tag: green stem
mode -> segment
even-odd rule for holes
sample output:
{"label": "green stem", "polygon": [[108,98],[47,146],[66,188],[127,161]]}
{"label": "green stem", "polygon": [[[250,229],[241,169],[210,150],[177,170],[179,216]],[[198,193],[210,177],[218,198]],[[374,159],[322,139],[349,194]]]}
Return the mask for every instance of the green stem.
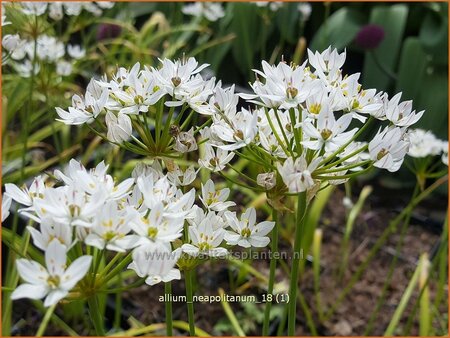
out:
{"label": "green stem", "polygon": [[23,182],[24,178],[25,170],[25,166],[26,156],[28,144],[27,145],[29,133],[29,122],[30,120],[29,115],[32,111],[33,105],[33,97],[35,78],[36,63],[37,59],[36,57],[37,51],[37,37],[36,33],[38,25],[38,19],[36,15],[35,20],[35,25],[33,35],[34,39],[33,56],[31,73],[30,80],[30,85],[28,99],[28,105],[27,109],[22,116],[23,122],[23,142],[22,159],[21,157],[22,164],[20,173],[20,177],[21,177],[20,181]]}
{"label": "green stem", "polygon": [[298,196],[298,201],[297,210],[295,238],[292,262],[290,284],[289,292],[288,315],[288,336],[294,336],[295,332],[296,311],[299,268],[300,261],[301,257],[301,248],[302,234],[304,230],[304,225],[307,208],[307,203],[306,192],[301,192]]}
{"label": "green stem", "polygon": [[98,306],[98,302],[97,295],[96,297],[95,295],[88,298],[88,303],[90,315],[90,317],[94,326],[95,331],[97,336],[103,336],[105,335],[103,325],[103,319],[101,318],[99,304]]}
{"label": "green stem", "polygon": [[[273,291],[277,261],[273,256],[274,254],[278,252],[278,230],[277,213],[277,209],[272,209],[272,220],[275,221],[275,225],[272,231],[272,235],[271,252],[272,255],[270,263],[269,281],[268,285],[267,294],[269,295],[273,293]],[[270,312],[273,303],[268,301],[265,306],[264,319],[262,333],[263,336],[269,336]]]}
{"label": "green stem", "polygon": [[290,156],[291,154],[287,148],[285,147],[289,145],[288,144],[284,145],[273,124],[271,119],[269,115],[269,112],[267,108],[265,108],[265,114],[271,129],[274,135],[280,146],[283,150],[287,156]]}
{"label": "green stem", "polygon": [[[372,115],[368,120],[358,131],[352,138],[340,147],[333,153],[319,163],[318,167],[320,167],[324,165],[335,158],[335,157],[343,151],[344,151],[347,146],[358,138],[368,127],[374,119]],[[350,156],[352,154],[350,154],[345,157],[340,159],[339,161],[340,161],[344,160],[345,162],[346,157]],[[359,153],[359,149],[354,152]],[[327,165],[323,168],[327,168],[328,166]],[[331,164],[332,166],[336,164]]]}
{"label": "green stem", "polygon": [[36,334],[37,337],[41,337],[44,333],[50,320],[53,313],[55,309],[57,304],[55,304],[48,308],[42,321],[40,325]]}
{"label": "green stem", "polygon": [[315,172],[317,174],[324,174],[337,173],[343,171],[345,171],[359,167],[361,167],[374,161],[370,160],[365,160],[365,161],[353,164],[347,166],[337,167],[334,169],[324,170],[320,169]]}
{"label": "green stem", "polygon": [[[275,116],[278,124],[280,128],[282,135],[286,143],[287,147],[289,147],[289,139],[288,139],[284,129],[286,128],[282,125],[280,118],[278,114],[278,111],[275,107],[274,112]],[[294,156],[293,152],[291,148],[288,148],[288,149],[293,157],[295,157]],[[293,126],[292,127],[293,129]]]}
{"label": "green stem", "polygon": [[[132,257],[132,253],[130,252],[117,266],[108,273],[107,273],[102,282],[105,281],[105,282],[110,280],[112,278],[126,266],[131,262]],[[104,275],[103,271],[99,277],[100,281]]]}
{"label": "green stem", "polygon": [[[122,304],[122,292],[118,291],[115,296],[115,307],[114,320],[114,324],[113,326],[115,331],[119,331],[121,327]],[[118,273],[118,283],[119,288],[121,288],[123,282],[122,273]]]}
{"label": "green stem", "polygon": [[186,292],[187,306],[188,314],[189,330],[190,336],[195,336],[195,329],[194,314],[193,295],[192,274],[192,270],[185,270],[185,280]]}
{"label": "green stem", "polygon": [[[173,327],[172,304],[172,300],[169,301],[165,303],[166,324],[166,335],[168,336],[172,336],[173,334]],[[165,285],[165,294],[168,295],[172,295],[172,286],[171,282],[166,282]]]}

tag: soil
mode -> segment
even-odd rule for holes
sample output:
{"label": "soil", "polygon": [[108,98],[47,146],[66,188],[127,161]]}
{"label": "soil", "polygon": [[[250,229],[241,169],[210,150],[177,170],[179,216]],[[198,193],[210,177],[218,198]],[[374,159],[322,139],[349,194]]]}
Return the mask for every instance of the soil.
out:
{"label": "soil", "polygon": [[[397,264],[387,289],[386,300],[381,307],[370,334],[382,336],[416,267],[420,254],[424,252],[434,253],[438,245],[447,203],[446,198],[437,196],[424,202],[416,209],[404,237],[404,244],[400,252],[396,254],[396,246],[400,238],[401,225],[389,237],[370,263],[360,279],[337,308],[333,315],[317,327],[317,333],[322,336],[362,335],[381,294],[392,261],[397,254]],[[341,203],[345,193],[338,188],[332,196],[325,210],[320,223],[323,233],[321,264],[320,291],[323,311],[328,311],[369,253],[374,244],[392,220],[407,203],[409,190],[393,192],[377,185],[355,224],[351,237],[348,267],[340,280],[337,276],[337,268],[342,256],[341,246],[345,221],[345,209]],[[249,274],[235,288],[230,288],[230,277],[236,282],[240,269],[232,266],[228,271],[228,265],[224,260],[204,263],[197,270],[196,295],[217,295],[220,287],[229,295],[256,295],[261,301],[265,285]],[[146,325],[165,322],[164,303],[158,300],[164,293],[163,284],[150,287],[144,285],[126,293],[123,302],[122,329],[129,328],[131,317]],[[208,303],[195,303],[196,326],[213,335],[236,335],[226,317],[220,302]],[[14,335],[29,335],[35,333],[41,316],[27,300],[14,302]],[[247,331],[247,335],[261,335],[261,317],[265,304],[243,305],[239,303],[229,303],[239,321]],[[300,282],[301,293],[309,306],[315,323],[319,323],[311,266],[307,266]],[[311,335],[302,309],[299,303],[296,334],[300,336]],[[173,305],[173,319],[187,321],[186,303],[176,301]],[[401,334],[419,294],[416,290],[403,315],[397,334]],[[269,260],[255,260],[252,266],[260,273],[268,277]],[[277,268],[277,286],[287,289],[288,281],[282,268]],[[173,296],[185,295],[183,280],[173,282]],[[433,326],[441,335],[446,335],[447,323],[434,322]],[[80,334],[89,334],[84,323],[79,322],[71,325]],[[50,335],[65,335],[58,327],[50,325],[46,333]],[[107,315],[112,319],[114,311],[114,299],[110,298]],[[408,335],[418,335],[417,315]],[[439,312],[447,314],[447,290]],[[276,317],[272,322],[271,333],[275,335],[280,321]],[[436,283],[434,276],[430,281],[431,297],[435,294]],[[287,243],[280,241],[281,250],[288,250]],[[281,305],[273,305],[274,312],[280,313]],[[186,335],[186,331],[175,329],[176,335]],[[152,333],[162,335],[166,334],[163,329]],[[57,313],[62,315],[61,308]]]}

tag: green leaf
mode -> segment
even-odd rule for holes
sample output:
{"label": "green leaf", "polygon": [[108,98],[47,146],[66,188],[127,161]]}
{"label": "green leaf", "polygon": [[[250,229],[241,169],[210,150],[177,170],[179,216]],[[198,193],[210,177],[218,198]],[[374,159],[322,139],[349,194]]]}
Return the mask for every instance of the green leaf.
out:
{"label": "green leaf", "polygon": [[[385,38],[376,49],[373,50],[376,57],[383,66],[391,72],[394,72],[399,54],[408,14],[408,9],[407,5],[401,4],[395,4],[397,5],[380,6],[373,8],[370,18],[370,23],[379,25],[385,29]],[[366,52],[363,73],[363,85],[367,88],[375,88],[379,90],[387,90],[391,80],[389,76],[381,71],[379,67],[374,60],[370,52]]]}
{"label": "green leaf", "polygon": [[362,25],[364,21],[363,15],[359,12],[355,10],[343,7],[332,14],[326,22],[322,24],[317,32],[314,36],[309,47],[313,51],[322,51],[331,46],[340,50],[347,46],[352,41]]}
{"label": "green leaf", "polygon": [[297,33],[299,26],[299,12],[296,7],[299,4],[295,3],[286,3],[277,13],[277,24],[282,38],[292,44],[295,44],[298,38]]}
{"label": "green leaf", "polygon": [[27,101],[29,94],[29,88],[30,82],[29,80],[17,77],[13,77],[15,78],[10,78],[8,82],[4,83],[3,90],[3,96],[7,99],[3,101],[3,109],[6,105],[6,110],[4,109],[3,112],[6,112],[5,116],[6,120],[3,125],[3,129],[8,125],[14,117],[18,115],[18,112],[23,106]]}
{"label": "green leaf", "polygon": [[414,99],[422,87],[422,80],[424,76],[427,63],[427,57],[418,38],[411,37],[406,39],[403,45],[401,53],[398,75],[395,92],[403,92],[402,99]]}
{"label": "green leaf", "polygon": [[422,25],[420,30],[419,37],[424,49],[429,53],[433,55],[433,60],[441,64],[448,64],[448,17],[444,15],[434,12],[429,12],[425,17]]}
{"label": "green leaf", "polygon": [[254,5],[250,3],[234,3],[234,13],[231,23],[231,30],[236,33],[236,38],[233,43],[232,52],[235,60],[238,66],[241,70],[243,74],[250,74],[252,68],[254,68],[253,59],[254,53],[257,52],[258,45],[254,43],[255,40],[258,35],[258,20]]}
{"label": "green leaf", "polygon": [[448,122],[448,86],[447,69],[445,71],[429,66],[423,79],[421,85],[421,89],[419,95],[414,103],[415,109],[420,110],[425,109],[424,115],[414,127],[432,130],[438,137],[448,139],[448,134],[447,130]]}

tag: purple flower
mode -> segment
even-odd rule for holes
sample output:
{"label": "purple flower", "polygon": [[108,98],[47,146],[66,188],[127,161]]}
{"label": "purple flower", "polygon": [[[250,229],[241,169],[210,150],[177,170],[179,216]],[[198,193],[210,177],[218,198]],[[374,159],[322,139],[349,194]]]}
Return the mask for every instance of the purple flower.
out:
{"label": "purple flower", "polygon": [[101,24],[98,26],[97,35],[97,40],[99,41],[107,39],[111,39],[119,36],[121,32],[121,27],[117,25],[113,24]]}
{"label": "purple flower", "polygon": [[384,38],[385,34],[384,28],[378,25],[373,24],[369,24],[361,28],[357,35],[355,39],[355,43],[359,46],[365,49],[373,49],[377,48]]}

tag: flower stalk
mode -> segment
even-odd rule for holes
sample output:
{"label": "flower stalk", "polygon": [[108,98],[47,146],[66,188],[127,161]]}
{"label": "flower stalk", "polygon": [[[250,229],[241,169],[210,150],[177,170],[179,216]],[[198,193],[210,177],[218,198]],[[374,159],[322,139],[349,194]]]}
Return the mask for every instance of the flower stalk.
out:
{"label": "flower stalk", "polygon": [[[270,263],[270,268],[268,285],[267,292],[268,295],[272,295],[273,293],[275,278],[276,267],[277,265],[277,260],[273,256],[278,253],[278,236],[279,238],[278,229],[279,225],[278,220],[278,213],[276,209],[272,209],[272,220],[275,221],[275,225],[272,231],[271,238],[271,251],[272,257]],[[265,305],[263,326],[262,333],[263,336],[268,336],[269,334],[270,316],[272,304],[272,301],[268,301]]]}
{"label": "flower stalk", "polygon": [[306,218],[307,206],[307,199],[306,192],[302,192],[298,194],[296,224],[295,233],[295,237],[291,267],[291,271],[289,292],[288,315],[288,336],[294,336],[295,332],[297,296],[298,287],[299,271],[300,262],[302,254],[301,247],[302,236],[304,229],[304,223]]}

